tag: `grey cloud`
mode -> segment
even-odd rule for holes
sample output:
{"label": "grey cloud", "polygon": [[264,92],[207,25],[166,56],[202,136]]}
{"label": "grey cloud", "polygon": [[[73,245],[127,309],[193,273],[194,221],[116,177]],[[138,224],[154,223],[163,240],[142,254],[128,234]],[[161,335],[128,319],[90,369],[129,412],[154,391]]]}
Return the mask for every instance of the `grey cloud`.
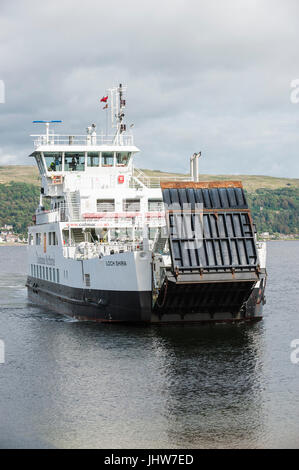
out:
{"label": "grey cloud", "polygon": [[290,103],[290,81],[299,77],[297,53],[298,35],[297,22],[299,7],[296,1],[233,0],[187,1],[152,1],[145,4],[137,1],[113,2],[67,0],[46,2],[2,0],[0,7],[0,79],[5,79],[7,102],[0,105],[0,163],[26,163],[26,155],[31,151],[30,133],[36,132],[31,123],[35,119],[63,119],[61,132],[83,133],[86,126],[93,121],[105,127],[105,117],[98,100],[109,86],[122,82],[128,84],[128,100],[127,121],[135,123],[134,131],[136,143],[142,151],[137,161],[141,166],[173,171],[188,171],[188,156],[196,150],[202,150],[201,171],[207,173],[260,173],[281,176],[299,176],[298,143],[298,120],[299,106]]}

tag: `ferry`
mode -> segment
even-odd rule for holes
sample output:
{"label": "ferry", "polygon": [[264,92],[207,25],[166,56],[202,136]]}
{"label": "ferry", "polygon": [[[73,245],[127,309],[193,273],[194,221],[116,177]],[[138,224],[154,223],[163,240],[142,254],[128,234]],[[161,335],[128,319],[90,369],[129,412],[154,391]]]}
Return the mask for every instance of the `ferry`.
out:
{"label": "ferry", "polygon": [[153,324],[217,322],[248,322],[260,320],[265,299],[266,273],[266,244],[257,241],[256,231],[241,181],[199,181],[198,170],[200,151],[190,157],[190,176],[178,178],[150,176],[135,166],[135,158],[139,151],[134,142],[132,128],[125,125],[126,87],[121,85],[111,88],[102,100],[111,116],[111,133],[98,132],[95,124],[88,126],[85,135],[61,135],[53,132],[53,126],[62,121],[33,121],[45,124],[45,134],[34,135],[34,150],[30,157],[35,159],[41,178],[40,201],[28,233],[28,275],[26,283],[29,301],[35,304],[44,305],[57,312],[83,320],[106,322]]}

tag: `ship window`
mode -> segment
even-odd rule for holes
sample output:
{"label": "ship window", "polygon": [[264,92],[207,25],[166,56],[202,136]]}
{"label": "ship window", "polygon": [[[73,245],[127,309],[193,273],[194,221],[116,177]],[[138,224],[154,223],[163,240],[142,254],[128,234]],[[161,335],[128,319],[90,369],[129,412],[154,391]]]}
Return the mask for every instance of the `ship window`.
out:
{"label": "ship window", "polygon": [[53,268],[49,267],[49,280],[52,281],[52,269]]}
{"label": "ship window", "polygon": [[33,245],[33,235],[31,234],[29,234],[28,241],[28,245]]}
{"label": "ship window", "polygon": [[55,273],[55,269],[54,267],[52,272],[53,276],[53,282],[56,282],[55,276],[56,278]]}
{"label": "ship window", "polygon": [[33,265],[31,263],[31,276],[33,276]]}
{"label": "ship window", "polygon": [[99,154],[95,152],[88,152],[87,155],[87,166],[90,167],[98,167],[99,165]]}
{"label": "ship window", "polygon": [[45,152],[44,154],[45,164],[46,162],[46,167],[48,171],[62,171],[62,153],[58,152],[54,153],[53,152],[49,153],[50,152]]}
{"label": "ship window", "polygon": [[116,165],[119,166],[127,166],[128,163],[130,158],[131,154],[130,152],[117,152],[116,155]]}
{"label": "ship window", "polygon": [[102,152],[102,166],[113,166],[114,160],[114,153],[112,152]]}
{"label": "ship window", "polygon": [[39,267],[39,277],[41,280],[42,276],[42,269],[40,265]]}
{"label": "ship window", "polygon": [[148,202],[148,210],[151,211],[162,211],[164,210],[163,203],[161,199],[149,199]]}
{"label": "ship window", "polygon": [[42,270],[42,278],[45,279],[45,268],[43,265]]}
{"label": "ship window", "polygon": [[56,278],[58,284],[59,282],[59,270],[57,267],[56,272]]}
{"label": "ship window", "polygon": [[124,200],[123,201],[123,211],[140,211],[140,199],[126,199]]}
{"label": "ship window", "polygon": [[85,167],[85,154],[82,152],[76,152],[78,153],[70,152],[66,152],[65,155],[64,166],[64,170],[67,171],[84,171]]}
{"label": "ship window", "polygon": [[41,245],[41,233],[36,233],[36,245]]}
{"label": "ship window", "polygon": [[48,235],[48,244],[51,245],[58,245],[58,240],[56,234],[56,232],[49,232]]}
{"label": "ship window", "polygon": [[113,199],[98,199],[97,202],[97,212],[114,212],[115,210],[115,200]]}
{"label": "ship window", "polygon": [[68,245],[69,241],[69,232],[68,230],[64,230],[62,231],[63,239],[63,245]]}
{"label": "ship window", "polygon": [[88,287],[90,287],[90,274],[85,274],[85,285]]}
{"label": "ship window", "polygon": [[46,280],[48,280],[48,267],[46,267]]}

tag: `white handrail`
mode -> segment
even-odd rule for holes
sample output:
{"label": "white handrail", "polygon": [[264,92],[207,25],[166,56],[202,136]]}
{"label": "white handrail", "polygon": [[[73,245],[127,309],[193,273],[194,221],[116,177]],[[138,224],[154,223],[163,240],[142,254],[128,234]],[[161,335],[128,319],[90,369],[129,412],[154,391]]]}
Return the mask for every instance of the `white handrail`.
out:
{"label": "white handrail", "polygon": [[70,146],[77,145],[92,145],[90,146],[99,145],[113,145],[130,146],[134,145],[134,140],[132,135],[121,134],[116,136],[114,135],[101,135],[101,134],[94,136],[87,135],[57,134],[32,134],[31,137],[35,137],[34,142],[35,147],[42,145],[66,145]]}

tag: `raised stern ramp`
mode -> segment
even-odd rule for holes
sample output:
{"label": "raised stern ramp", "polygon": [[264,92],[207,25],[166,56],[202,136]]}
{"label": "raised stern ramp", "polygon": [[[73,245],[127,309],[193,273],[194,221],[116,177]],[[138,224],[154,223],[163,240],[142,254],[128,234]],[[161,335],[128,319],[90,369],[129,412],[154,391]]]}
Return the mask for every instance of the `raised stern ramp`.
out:
{"label": "raised stern ramp", "polygon": [[256,316],[254,295],[258,296],[258,289],[254,289],[263,277],[259,264],[255,238],[255,230],[241,181],[230,181],[228,182],[167,182],[161,184],[166,216],[167,231],[170,253],[171,265],[160,268],[159,288],[153,290],[153,319],[157,321],[229,321]]}

